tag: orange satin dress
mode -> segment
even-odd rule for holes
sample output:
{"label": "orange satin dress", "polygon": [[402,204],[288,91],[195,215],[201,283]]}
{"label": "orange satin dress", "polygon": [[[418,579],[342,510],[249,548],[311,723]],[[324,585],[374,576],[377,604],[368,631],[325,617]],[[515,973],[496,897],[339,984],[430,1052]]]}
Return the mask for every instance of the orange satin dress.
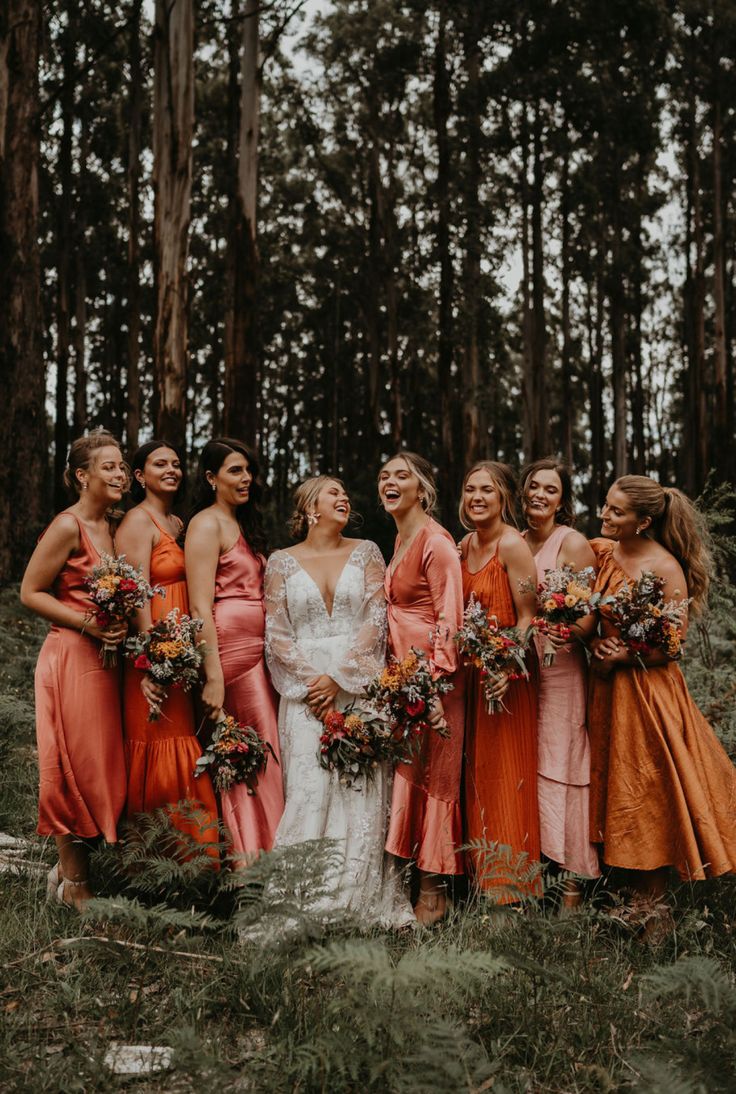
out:
{"label": "orange satin dress", "polygon": [[[591,841],[602,844],[603,860],[611,866],[646,871],[668,866],[676,868],[682,880],[702,879],[736,871],[736,769],[691,697],[679,666],[672,662],[660,667],[618,667],[606,678],[590,673],[588,720],[591,748]],[[600,564],[595,589],[613,595],[628,578],[613,557],[614,542],[600,538],[591,542]],[[600,614],[605,621],[607,609],[603,607]],[[607,629],[616,632],[609,619]]]}
{"label": "orange satin dress", "polygon": [[263,590],[264,558],[254,553],[241,534],[232,548],[220,555],[216,575],[214,605],[214,617],[225,686],[224,707],[227,713],[256,729],[260,736],[272,746],[275,756],[269,756],[266,771],[259,777],[256,795],[249,795],[245,784],[236,785],[221,795],[222,817],[230,832],[235,851],[248,856],[272,849],[277,828],[284,809],[284,796],[277,723],[278,698],[268,675],[264,655],[265,609]]}
{"label": "orange satin dress", "polygon": [[[212,844],[212,856],[217,857],[217,804],[209,776],[205,774],[195,779],[193,774],[196,761],[202,751],[197,738],[192,694],[172,686],[161,708],[161,718],[154,722],[148,720],[149,706],[140,689],[141,672],[126,660],[124,674],[123,707],[124,738],[127,775],[127,796],[126,813],[129,817],[186,802],[185,812],[170,808],[170,819],[174,826],[201,844]],[[150,581],[165,588],[165,598],[156,595],[151,602],[152,621],[156,622],[176,607],[183,613],[189,613],[183,550],[165,529],[145,510],[159,532],[159,540],[152,550],[150,564]]]}
{"label": "orange satin dress", "polygon": [[[475,881],[484,891],[497,890],[496,898],[499,903],[513,902],[525,893],[538,895],[540,890],[538,878],[529,883],[523,878],[523,865],[540,860],[540,833],[537,788],[538,747],[537,740],[537,699],[535,683],[532,679],[512,680],[502,702],[508,710],[489,715],[478,668],[470,667],[466,669],[467,679],[464,791],[466,841],[493,843],[511,850],[488,860],[483,852],[468,852]],[[478,572],[471,572],[465,559],[462,563],[463,592],[466,604],[473,594],[489,614],[497,617],[500,626],[515,626],[517,618],[508,576],[496,553]],[[508,869],[507,862],[515,864],[522,853],[529,857],[518,868]]]}
{"label": "orange satin dress", "polygon": [[[441,698],[450,734],[446,739],[430,728],[424,735],[421,749],[409,764],[396,767],[386,850],[397,857],[414,860],[420,869],[435,874],[455,875],[464,873],[462,822],[460,803],[464,714],[464,674],[458,670],[458,660],[453,638],[462,623],[462,590],[459,558],[452,536],[432,519],[417,535],[393,572],[390,564],[385,579],[390,653],[402,660],[413,647],[429,653],[434,669],[451,678],[455,689]],[[437,631],[432,645],[429,638]]]}
{"label": "orange satin dress", "polygon": [[[126,784],[120,706],[120,681],[118,667],[102,667],[99,641],[67,627],[52,625],[40,651],[35,673],[36,726],[40,775],[38,832],[42,835],[73,835],[84,838],[103,837],[108,843],[117,841],[117,825],[124,806]],[[83,614],[92,611],[84,579],[101,558],[79,520],[80,549],[70,556],[54,583],[53,592],[59,602]]]}

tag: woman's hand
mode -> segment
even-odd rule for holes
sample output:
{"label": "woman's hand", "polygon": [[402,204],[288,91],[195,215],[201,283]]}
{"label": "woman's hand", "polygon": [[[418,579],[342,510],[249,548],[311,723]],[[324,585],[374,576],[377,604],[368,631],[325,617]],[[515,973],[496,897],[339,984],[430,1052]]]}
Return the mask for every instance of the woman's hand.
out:
{"label": "woman's hand", "polygon": [[167,692],[165,688],[154,680],[151,676],[146,673],[142,677],[140,683],[140,689],[149,706],[159,708],[167,696]]}
{"label": "woman's hand", "polygon": [[202,703],[206,716],[211,720],[216,721],[223,707],[225,693],[224,680],[221,676],[217,678],[207,679],[202,690],[201,697]]}
{"label": "woman's hand", "polygon": [[493,680],[492,686],[488,697],[496,701],[501,701],[505,695],[510,685],[510,677],[506,671],[501,671]]}
{"label": "woman's hand", "polygon": [[545,641],[557,651],[570,644],[570,629],[559,624],[551,624],[544,632]]}
{"label": "woman's hand", "polygon": [[613,657],[621,651],[623,645],[620,639],[615,636],[610,636],[606,637],[598,637],[591,640],[590,647],[592,655],[595,660],[603,660]]}
{"label": "woman's hand", "polygon": [[84,624],[82,632],[104,643],[118,645],[125,639],[128,631],[128,625],[127,621],[114,621],[104,628],[100,628],[96,622],[93,620]]}
{"label": "woman's hand", "polygon": [[428,716],[428,722],[432,728],[442,735],[448,728],[441,700],[437,697],[433,703]]}
{"label": "woman's hand", "polygon": [[308,681],[307,704],[315,717],[322,722],[327,714],[333,709],[335,697],[339,689],[339,685],[328,675],[324,674]]}

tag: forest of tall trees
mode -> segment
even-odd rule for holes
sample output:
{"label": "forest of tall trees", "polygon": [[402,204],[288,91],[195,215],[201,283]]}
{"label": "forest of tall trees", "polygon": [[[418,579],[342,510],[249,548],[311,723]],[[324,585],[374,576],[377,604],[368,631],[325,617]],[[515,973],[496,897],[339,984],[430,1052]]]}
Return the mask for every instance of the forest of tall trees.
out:
{"label": "forest of tall trees", "polygon": [[259,446],[267,469],[274,511],[283,511],[295,480],[316,468],[343,475],[363,510],[371,511],[378,460],[402,444],[433,460],[449,495],[470,460],[484,455],[517,462],[554,451],[574,464],[586,506],[593,511],[613,473],[647,471],[698,494],[709,473],[734,478],[734,342],[736,326],[736,6],[726,0],[286,0],[1,0],[0,15],[0,389],[4,417],[0,466],[0,576],[16,574],[47,515],[64,502],[61,478],[69,439],[86,428],[103,424],[122,437],[127,451],[153,432],[184,444],[193,458],[205,438],[225,430]]}

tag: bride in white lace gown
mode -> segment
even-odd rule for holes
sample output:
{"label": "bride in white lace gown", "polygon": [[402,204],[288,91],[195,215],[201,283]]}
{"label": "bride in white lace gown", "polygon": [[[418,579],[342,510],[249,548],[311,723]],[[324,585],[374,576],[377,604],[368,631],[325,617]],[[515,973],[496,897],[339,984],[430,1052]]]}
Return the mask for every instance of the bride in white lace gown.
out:
{"label": "bride in white lace gown", "polygon": [[342,537],[351,509],[341,481],[321,476],[304,482],[295,494],[296,510],[291,524],[296,535],[307,531],[306,539],[292,548],[275,552],[269,559],[265,574],[266,625],[265,652],[274,685],[281,697],[278,722],[285,790],[285,809],[276,835],[275,848],[326,838],[340,851],[339,864],[328,879],[330,895],[321,899],[319,912],[344,911],[367,923],[396,926],[414,922],[414,915],[383,849],[390,798],[390,772],[378,768],[374,779],[357,790],[341,786],[336,773],[322,769],[317,758],[323,717],[332,709],[344,709],[380,669],[385,659],[386,612],[383,588],[385,565],[378,547],[373,543]]}

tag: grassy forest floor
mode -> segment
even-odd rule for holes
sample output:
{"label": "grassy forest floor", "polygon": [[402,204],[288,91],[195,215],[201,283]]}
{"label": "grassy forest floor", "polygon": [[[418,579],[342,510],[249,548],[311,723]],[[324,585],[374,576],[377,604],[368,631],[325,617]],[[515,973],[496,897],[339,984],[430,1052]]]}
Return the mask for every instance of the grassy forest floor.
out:
{"label": "grassy forest floor", "polygon": [[[673,900],[677,931],[657,950],[643,946],[617,917],[608,885],[600,885],[581,913],[559,918],[550,893],[544,904],[506,913],[488,904],[467,905],[437,930],[406,935],[362,934],[344,922],[324,926],[306,907],[329,849],[310,847],[286,860],[271,855],[246,874],[211,876],[196,859],[180,867],[155,852],[164,823],[154,821],[142,841],[127,851],[127,864],[109,849],[96,855],[95,867],[101,898],[85,921],[45,899],[45,868],[55,860],[52,844],[33,836],[37,806],[31,675],[45,627],[22,611],[12,588],[0,593],[0,831],[29,838],[27,869],[0,872],[0,1088],[4,1091],[386,1091],[601,1092],[632,1090],[666,1094],[732,1091],[736,1085],[736,878],[676,888]],[[736,741],[735,634],[728,610],[718,615],[708,645],[691,641],[686,666],[693,691],[733,753]],[[115,1042],[171,1047],[168,1070],[130,1080],[105,1066],[105,1055]],[[276,875],[279,899],[262,900],[262,881]]]}

